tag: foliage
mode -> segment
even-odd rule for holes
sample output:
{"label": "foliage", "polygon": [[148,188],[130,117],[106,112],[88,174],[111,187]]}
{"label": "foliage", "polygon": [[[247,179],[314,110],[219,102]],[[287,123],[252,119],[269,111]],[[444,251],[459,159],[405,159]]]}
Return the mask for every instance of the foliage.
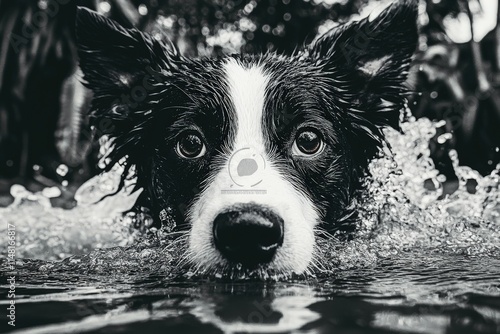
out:
{"label": "foliage", "polygon": [[[56,150],[58,140],[53,134],[66,130],[81,137],[85,111],[76,111],[78,115],[70,115],[71,122],[64,122],[61,97],[67,78],[76,69],[73,22],[76,4],[93,8],[129,27],[135,26],[156,35],[164,30],[186,55],[197,56],[215,55],[230,52],[260,52],[273,51],[289,53],[309,42],[320,32],[359,13],[364,8],[377,2],[373,0],[181,0],[80,0],[61,5],[58,11],[16,48],[12,42],[13,36],[23,36],[23,29],[33,25],[35,15],[41,12],[50,13],[50,2],[67,3],[61,0],[0,0],[0,176],[31,175],[33,164],[39,164],[50,178],[57,178],[55,171],[60,163],[67,163],[70,159]],[[500,103],[498,89],[500,82],[498,41],[500,37],[499,27],[479,42],[456,44],[447,36],[444,20],[464,13],[474,20],[470,7],[478,0],[420,0],[426,14],[421,21],[421,41],[411,78],[415,91],[421,91],[411,98],[410,105],[415,115],[448,120],[443,132],[452,132],[455,137],[444,146],[435,141],[434,156],[446,172],[447,156],[442,148],[457,148],[462,161],[487,174],[500,160],[500,154],[496,148],[500,143],[497,131],[500,125]],[[77,153],[85,141],[77,140],[71,149]],[[63,105],[74,102],[70,99]]]}

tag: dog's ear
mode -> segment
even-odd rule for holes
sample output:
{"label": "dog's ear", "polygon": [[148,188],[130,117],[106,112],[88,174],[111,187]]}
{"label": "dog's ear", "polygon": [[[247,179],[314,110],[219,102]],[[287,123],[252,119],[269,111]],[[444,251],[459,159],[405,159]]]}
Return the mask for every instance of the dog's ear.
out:
{"label": "dog's ear", "polygon": [[98,136],[105,134],[112,139],[113,149],[108,152],[105,169],[109,170],[118,162],[127,157],[123,165],[125,169],[122,175],[122,181],[118,190],[123,187],[125,179],[129,177],[132,166],[136,166],[135,173],[137,177],[136,188],[144,186],[148,160],[152,153],[151,136],[157,132],[152,130],[158,123],[153,116],[157,110],[158,97],[161,93],[166,98],[172,75],[182,59],[174,45],[164,38],[160,41],[135,29],[126,29],[115,22],[85,8],[77,8],[76,30],[79,64],[84,76],[84,84],[94,92],[90,116],[91,122]]}
{"label": "dog's ear", "polygon": [[375,153],[382,142],[381,126],[389,125],[395,128],[399,128],[399,111],[404,105],[406,91],[404,85],[412,56],[416,48],[418,39],[417,18],[417,0],[398,0],[373,19],[368,18],[336,27],[317,39],[307,50],[310,59],[323,70],[332,84],[332,98],[342,110],[348,128],[356,137],[352,139],[359,141],[368,158]]}
{"label": "dog's ear", "polygon": [[179,58],[178,52],[174,45],[167,40],[159,41],[135,29],[126,29],[114,21],[83,7],[77,8],[76,31],[79,60],[79,64],[84,74],[85,84],[94,92],[93,111],[93,116],[106,116],[112,119],[126,118],[147,96],[149,87],[153,87],[155,83],[165,79],[173,62]]}

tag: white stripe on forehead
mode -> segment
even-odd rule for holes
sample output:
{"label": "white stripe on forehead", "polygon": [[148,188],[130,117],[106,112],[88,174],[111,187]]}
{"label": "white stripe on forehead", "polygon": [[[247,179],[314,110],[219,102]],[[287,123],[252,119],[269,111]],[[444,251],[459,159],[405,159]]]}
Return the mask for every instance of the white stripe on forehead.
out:
{"label": "white stripe on forehead", "polygon": [[[228,95],[235,110],[234,113],[237,119],[235,140],[231,152],[227,152],[223,167],[207,182],[207,186],[188,209],[187,220],[192,224],[189,236],[189,256],[196,266],[207,268],[227,263],[215,246],[213,240],[213,223],[218,215],[228,210],[234,210],[235,205],[248,204],[268,208],[284,220],[284,244],[278,250],[269,268],[281,272],[304,272],[312,259],[315,241],[314,228],[319,221],[319,215],[311,199],[294,185],[292,178],[283,175],[267,154],[263,126],[264,108],[267,88],[270,81],[268,74],[258,65],[253,65],[247,68],[231,58],[224,65],[225,79],[229,88]],[[253,166],[250,172],[240,174],[240,166],[244,166],[248,161],[253,161]]]}
{"label": "white stripe on forehead", "polygon": [[224,68],[229,89],[229,95],[234,106],[237,120],[237,130],[236,135],[235,148],[240,148],[249,146],[264,153],[264,141],[262,127],[264,105],[269,78],[259,65],[252,65],[248,68],[240,64],[234,59],[229,59]]}

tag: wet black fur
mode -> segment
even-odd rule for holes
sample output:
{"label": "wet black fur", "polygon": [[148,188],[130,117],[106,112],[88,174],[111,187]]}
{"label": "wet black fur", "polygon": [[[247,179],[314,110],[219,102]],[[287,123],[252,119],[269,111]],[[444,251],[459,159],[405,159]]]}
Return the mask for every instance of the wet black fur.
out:
{"label": "wet black fur", "polygon": [[[268,148],[285,175],[289,175],[293,183],[307,193],[321,212],[326,230],[349,229],[355,216],[355,198],[368,163],[377,153],[383,143],[382,126],[398,127],[400,110],[403,106],[405,93],[404,82],[417,41],[416,1],[405,0],[393,5],[370,23],[368,19],[334,28],[306,49],[292,56],[272,55],[230,55],[246,66],[257,62],[265,67],[271,76],[271,87],[265,105],[264,129],[267,129]],[[233,107],[227,96],[222,65],[225,59],[187,59],[181,56],[169,41],[158,41],[136,30],[128,30],[86,9],[79,9],[77,19],[80,65],[85,75],[86,85],[94,91],[92,119],[97,132],[113,137],[115,148],[110,154],[109,169],[126,155],[125,169],[136,166],[137,188],[146,188],[139,203],[150,207],[156,220],[161,210],[168,207],[178,222],[184,222],[186,208],[221,166],[221,153],[230,148],[236,130]],[[295,131],[305,124],[320,129],[328,146],[324,154],[313,160],[295,159],[289,154]],[[177,135],[190,128],[199,128],[206,138],[207,154],[202,158],[188,161],[179,158],[174,151]],[[382,66],[373,68],[369,62],[383,58]]]}

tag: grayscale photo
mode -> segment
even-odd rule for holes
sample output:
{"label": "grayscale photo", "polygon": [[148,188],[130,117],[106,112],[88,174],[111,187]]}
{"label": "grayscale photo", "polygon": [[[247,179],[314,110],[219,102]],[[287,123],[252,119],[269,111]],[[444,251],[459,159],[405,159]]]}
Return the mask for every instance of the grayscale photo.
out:
{"label": "grayscale photo", "polygon": [[1,332],[21,334],[94,333],[419,333],[423,334],[500,333],[500,4],[493,0],[0,0],[0,286]]}

